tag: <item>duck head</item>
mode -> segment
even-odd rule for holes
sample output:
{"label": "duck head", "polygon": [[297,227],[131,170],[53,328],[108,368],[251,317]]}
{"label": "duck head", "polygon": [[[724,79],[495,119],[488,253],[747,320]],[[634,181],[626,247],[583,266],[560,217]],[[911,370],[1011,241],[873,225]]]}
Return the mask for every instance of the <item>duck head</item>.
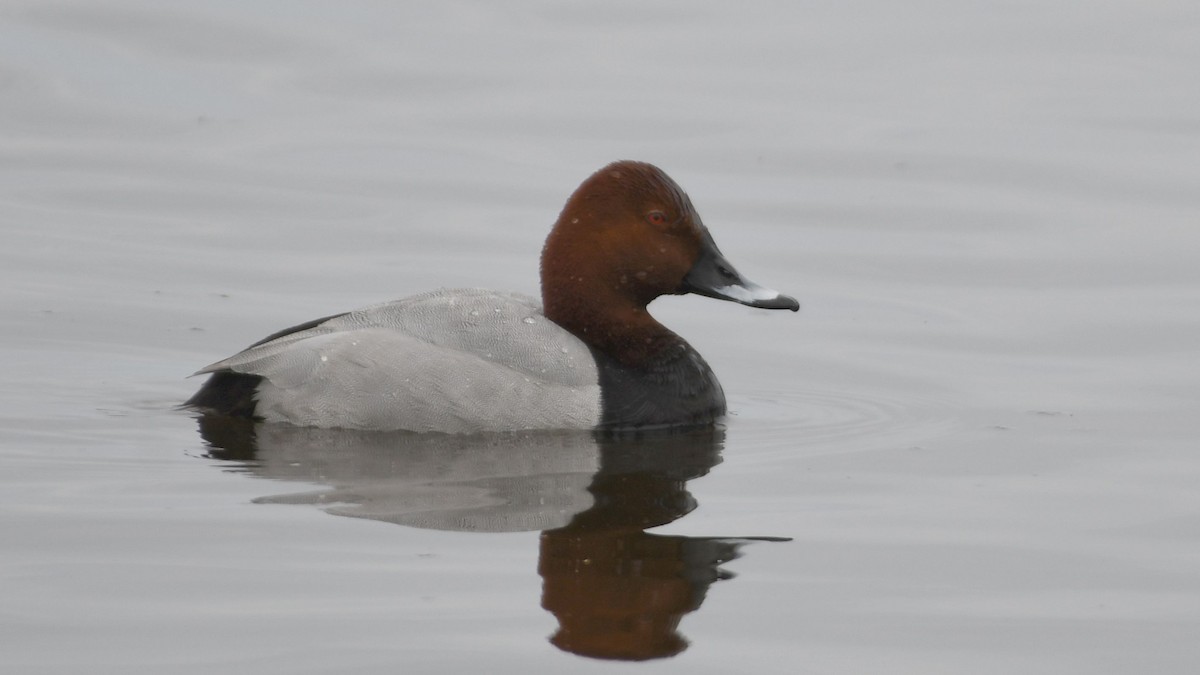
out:
{"label": "duck head", "polygon": [[799,310],[799,303],[793,298],[756,284],[739,273],[720,251],[685,192],[659,168],[643,162],[619,161],[602,168],[583,182],[569,198],[545,244],[541,260],[542,292],[546,315],[578,335],[594,331],[585,315],[622,315],[634,317],[660,295],[692,293],[760,308]]}

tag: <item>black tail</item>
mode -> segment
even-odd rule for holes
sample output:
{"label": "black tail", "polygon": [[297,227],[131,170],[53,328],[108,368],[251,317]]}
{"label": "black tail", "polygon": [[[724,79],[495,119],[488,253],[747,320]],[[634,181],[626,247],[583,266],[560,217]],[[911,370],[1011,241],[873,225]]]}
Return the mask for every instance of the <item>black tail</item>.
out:
{"label": "black tail", "polygon": [[230,371],[218,371],[211,376],[200,389],[183,405],[200,410],[206,413],[254,419],[256,406],[255,395],[259,384],[263,378],[258,375],[238,373]]}

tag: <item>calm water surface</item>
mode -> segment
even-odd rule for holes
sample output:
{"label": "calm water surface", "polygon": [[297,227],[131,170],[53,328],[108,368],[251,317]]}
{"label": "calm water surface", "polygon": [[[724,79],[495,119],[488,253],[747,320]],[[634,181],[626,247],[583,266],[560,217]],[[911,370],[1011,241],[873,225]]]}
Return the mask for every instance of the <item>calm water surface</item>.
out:
{"label": "calm water surface", "polygon": [[[1200,41],[1200,9],[1193,2],[809,4],[636,3],[397,6],[386,3],[41,3],[0,4],[0,353],[6,365],[0,404],[0,671],[30,673],[602,672],[625,666],[660,672],[913,673],[1192,673],[1200,656],[1200,264]],[[618,157],[656,162],[686,187],[725,253],[751,278],[801,298],[800,315],[766,312],[695,297],[660,299],[651,309],[707,356],[731,398],[728,424],[711,432],[615,441],[558,432],[457,438],[201,425],[174,407],[199,385],[186,375],[288,324],[441,286],[484,286],[536,294],[539,246],[567,195],[589,172]]]}

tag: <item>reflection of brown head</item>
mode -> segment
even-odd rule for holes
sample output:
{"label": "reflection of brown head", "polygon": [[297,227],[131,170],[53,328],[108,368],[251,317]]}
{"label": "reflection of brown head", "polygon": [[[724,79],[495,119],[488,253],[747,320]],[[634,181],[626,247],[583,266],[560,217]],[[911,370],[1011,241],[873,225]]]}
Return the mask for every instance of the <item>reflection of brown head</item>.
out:
{"label": "reflection of brown head", "polygon": [[672,522],[694,509],[696,504],[686,488],[686,481],[704,475],[719,459],[722,431],[707,430],[688,433],[604,442],[601,468],[588,487],[594,500],[592,508],[575,516],[567,526],[542,533],[538,573],[543,577],[542,606],[556,616],[561,626],[550,642],[566,651],[595,658],[641,660],[672,656],[684,650],[689,643],[677,632],[682,616],[700,607],[709,585],[723,574],[716,567],[735,556],[737,544],[716,540],[647,534],[643,529]]}
{"label": "reflection of brown head", "polygon": [[704,589],[695,587],[684,570],[683,550],[684,538],[656,536],[637,531],[574,534],[559,530],[543,534],[539,570],[543,578],[543,606],[558,618],[561,629],[550,639],[559,649],[596,658],[642,660],[672,656],[686,648],[687,642],[676,631],[683,615],[697,608],[704,595]]}

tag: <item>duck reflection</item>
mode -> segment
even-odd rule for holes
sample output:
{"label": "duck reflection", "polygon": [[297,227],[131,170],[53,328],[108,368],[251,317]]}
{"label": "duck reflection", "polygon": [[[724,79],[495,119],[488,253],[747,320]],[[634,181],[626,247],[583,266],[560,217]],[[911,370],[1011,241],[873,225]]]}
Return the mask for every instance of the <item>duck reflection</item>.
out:
{"label": "duck reflection", "polygon": [[326,489],[260,498],[259,503],[316,504],[337,515],[366,518],[427,529],[485,532],[542,531],[538,570],[543,580],[542,606],[556,616],[560,625],[550,642],[566,651],[595,658],[641,660],[671,656],[684,650],[688,642],[677,632],[682,617],[699,608],[713,582],[733,576],[718,566],[738,556],[740,546],[751,540],[783,541],[779,538],[720,537],[708,538],[650,534],[644,530],[676,521],[697,507],[686,482],[706,474],[719,462],[725,431],[718,429],[620,437],[574,432],[537,432],[465,436],[313,429],[218,418],[200,418],[200,428],[212,458],[235,462],[234,469],[267,478],[325,484]]}

